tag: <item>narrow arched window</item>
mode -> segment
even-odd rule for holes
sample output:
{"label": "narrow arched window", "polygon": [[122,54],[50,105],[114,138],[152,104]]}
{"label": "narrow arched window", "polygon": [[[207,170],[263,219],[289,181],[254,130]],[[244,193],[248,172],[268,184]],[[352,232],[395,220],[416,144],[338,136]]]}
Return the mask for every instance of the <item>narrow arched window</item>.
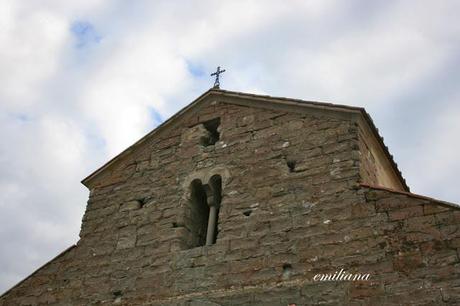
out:
{"label": "narrow arched window", "polygon": [[212,200],[213,202],[209,204],[210,208],[209,219],[207,233],[207,240],[206,245],[214,244],[216,242],[218,234],[218,220],[221,201],[221,197],[222,197],[221,193],[222,189],[221,184],[222,181],[220,175],[215,175],[210,178],[209,184],[212,194]]}
{"label": "narrow arched window", "polygon": [[222,187],[222,181],[220,175],[215,175],[209,179],[208,184],[203,184],[201,180],[196,179],[190,184],[191,191],[189,217],[185,225],[189,231],[191,238],[188,242],[189,248],[197,247],[198,246],[211,245],[215,243],[218,235],[218,218],[221,201]]}
{"label": "narrow arched window", "polygon": [[201,180],[194,180],[191,184],[191,191],[190,220],[188,228],[191,234],[191,243],[190,247],[193,247],[205,245],[206,241],[207,228],[209,215],[209,207],[207,203],[207,198],[205,190]]}

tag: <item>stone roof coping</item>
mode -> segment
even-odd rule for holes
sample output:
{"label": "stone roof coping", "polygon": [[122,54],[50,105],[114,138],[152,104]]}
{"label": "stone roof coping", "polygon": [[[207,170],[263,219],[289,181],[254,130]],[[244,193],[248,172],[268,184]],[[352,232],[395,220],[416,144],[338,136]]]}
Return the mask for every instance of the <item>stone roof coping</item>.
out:
{"label": "stone roof coping", "polygon": [[379,190],[386,191],[393,193],[404,195],[414,198],[431,201],[432,202],[436,202],[437,204],[446,205],[455,208],[460,209],[460,205],[455,203],[444,201],[414,193],[405,191],[401,191],[390,188],[384,187],[385,186],[372,185],[364,183],[363,183],[358,184],[362,187]]}
{"label": "stone roof coping", "polygon": [[26,277],[13,286],[2,294],[0,295],[0,299],[1,298],[6,295],[11,291],[33,276],[48,265],[57,259],[61,257],[76,247],[76,245],[72,245],[66,249],[53,258],[48,261],[38,268],[36,270]]}

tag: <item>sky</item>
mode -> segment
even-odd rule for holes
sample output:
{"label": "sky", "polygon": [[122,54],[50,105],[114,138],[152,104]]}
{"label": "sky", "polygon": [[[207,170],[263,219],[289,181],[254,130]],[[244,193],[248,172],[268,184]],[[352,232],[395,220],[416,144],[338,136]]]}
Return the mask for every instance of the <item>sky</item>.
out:
{"label": "sky", "polygon": [[211,87],[214,83],[210,75],[219,65],[226,70],[221,79],[221,89],[366,107],[413,192],[460,204],[460,190],[457,179],[460,168],[460,44],[459,1],[388,1],[271,0],[249,1],[177,1],[66,0],[58,1],[0,0],[0,293],[5,291],[66,248],[76,243],[89,192],[80,181]]}

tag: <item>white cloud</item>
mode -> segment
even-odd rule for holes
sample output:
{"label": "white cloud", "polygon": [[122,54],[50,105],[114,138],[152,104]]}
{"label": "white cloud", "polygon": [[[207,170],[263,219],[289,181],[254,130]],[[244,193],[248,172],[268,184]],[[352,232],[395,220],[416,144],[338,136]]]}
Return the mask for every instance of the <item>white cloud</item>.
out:
{"label": "white cloud", "polygon": [[0,79],[2,83],[2,89],[0,93],[0,99],[3,105],[7,104],[12,109],[23,109],[35,102],[35,96],[40,94],[40,85],[56,71],[59,60],[59,54],[69,37],[66,21],[58,15],[53,14],[46,10],[37,10],[33,11],[23,10],[16,6],[17,2],[12,1],[0,2],[0,17],[2,30],[0,36],[0,63],[2,68],[0,72]]}
{"label": "white cloud", "polygon": [[[460,24],[456,21],[459,3],[455,1],[432,2],[304,1],[155,1],[117,2],[85,0],[33,2],[32,1],[0,1],[0,137],[0,208],[4,211],[0,216],[0,240],[6,249],[0,255],[0,291],[10,286],[68,245],[76,241],[88,191],[78,182],[97,167],[144,135],[153,126],[152,109],[167,118],[213,84],[208,75],[218,64],[227,69],[222,81],[222,88],[259,93],[366,106],[375,114],[395,152],[401,152],[401,167],[418,192],[436,196],[446,195],[451,202],[459,199],[452,179],[459,165],[452,142],[460,128],[457,123],[460,112],[453,106],[459,97],[450,95],[437,102],[446,107],[437,109],[428,98],[406,94],[427,90],[426,81],[446,73],[454,80],[460,76],[448,70],[449,63],[455,61],[460,47]],[[419,131],[414,128],[414,138],[424,139],[411,147],[403,146],[400,133],[390,123],[391,110],[399,110],[415,103],[411,99],[422,99],[423,105],[409,122],[400,122],[400,129],[406,125],[418,126],[429,115],[434,119],[423,123],[430,127]],[[454,91],[452,83],[437,81],[437,91]],[[91,33],[71,31],[75,24],[90,27]],[[426,178],[417,174],[421,164],[432,174]]]}
{"label": "white cloud", "polygon": [[119,40],[116,50],[108,56],[104,54],[98,61],[98,66],[94,68],[86,85],[84,93],[79,101],[83,112],[90,118],[95,121],[103,136],[107,141],[109,155],[113,156],[142,136],[151,125],[150,107],[154,108],[161,113],[176,108],[172,105],[166,105],[164,97],[180,90],[189,83],[187,68],[184,59],[168,49],[169,45],[149,38],[155,37],[154,33],[139,33],[134,37],[128,37]]}
{"label": "white cloud", "polygon": [[[460,191],[456,186],[456,178],[460,169],[460,164],[458,161],[458,153],[460,150],[460,143],[456,140],[456,136],[460,130],[460,108],[458,103],[450,106],[447,110],[441,107],[431,121],[426,123],[422,132],[417,136],[417,140],[413,146],[406,148],[409,152],[404,155],[409,155],[406,162],[407,172],[407,176],[411,179],[413,192],[432,196],[442,200],[449,201],[460,204]],[[450,100],[455,102],[460,101],[460,94],[453,97],[449,97]]]}

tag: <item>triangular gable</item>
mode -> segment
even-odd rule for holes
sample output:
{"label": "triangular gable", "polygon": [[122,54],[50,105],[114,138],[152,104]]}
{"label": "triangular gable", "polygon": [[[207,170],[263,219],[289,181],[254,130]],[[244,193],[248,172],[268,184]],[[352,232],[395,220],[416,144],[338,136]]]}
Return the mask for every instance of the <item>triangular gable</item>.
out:
{"label": "triangular gable", "polygon": [[302,100],[279,97],[275,97],[222,90],[213,88],[207,91],[161,124],[132,145],[106,163],[83,180],[82,183],[89,188],[91,188],[91,181],[109,169],[123,159],[127,157],[148,140],[170,127],[187,113],[199,111],[199,106],[208,101],[219,99],[219,102],[234,104],[251,107],[297,112],[306,112],[312,115],[330,116],[354,120],[367,127],[382,149],[394,172],[399,179],[405,191],[410,191],[397,166],[379,134],[371,118],[364,108],[321,102],[306,101]]}

